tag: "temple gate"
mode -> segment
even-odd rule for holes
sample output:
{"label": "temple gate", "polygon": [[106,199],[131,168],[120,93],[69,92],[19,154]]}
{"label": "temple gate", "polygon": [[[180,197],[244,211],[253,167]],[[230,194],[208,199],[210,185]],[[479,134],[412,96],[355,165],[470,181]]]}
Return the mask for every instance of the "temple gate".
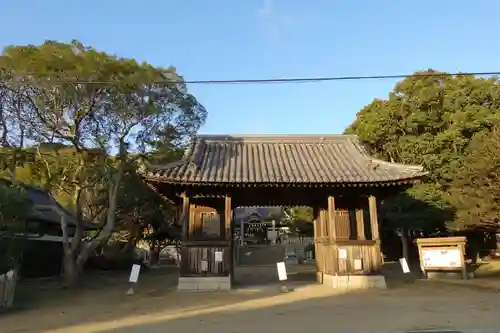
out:
{"label": "temple gate", "polygon": [[385,286],[385,282],[379,273],[382,264],[377,207],[380,200],[418,182],[425,174],[422,167],[397,164],[374,159],[367,154],[355,135],[292,135],[258,136],[200,135],[195,138],[181,161],[155,167],[144,173],[145,179],[161,193],[182,206],[183,240],[179,289],[230,289],[234,280],[233,251],[232,209],[239,206],[312,206],[314,210],[315,244],[318,282],[337,287],[341,285],[345,276],[363,287]]}

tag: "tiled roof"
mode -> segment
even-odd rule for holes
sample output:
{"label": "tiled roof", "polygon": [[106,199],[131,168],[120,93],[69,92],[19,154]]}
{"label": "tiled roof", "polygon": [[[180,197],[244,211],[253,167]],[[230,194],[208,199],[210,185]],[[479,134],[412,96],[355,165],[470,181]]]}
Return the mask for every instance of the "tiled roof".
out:
{"label": "tiled roof", "polygon": [[[20,182],[18,182],[18,186],[23,189],[34,206],[31,218],[43,220],[50,223],[60,224],[60,217],[57,212],[53,209],[51,207],[57,208],[65,214],[66,222],[69,226],[74,226],[77,222],[76,214],[59,204],[50,193],[42,189]],[[11,186],[12,182],[5,178],[0,178],[0,186]],[[85,220],[85,227],[90,228],[94,226],[92,222]]]}
{"label": "tiled roof", "polygon": [[217,135],[200,135],[195,138],[182,160],[165,165],[153,167],[143,174],[147,179],[172,183],[235,183],[323,183],[361,183],[394,182],[419,179],[426,174],[421,166],[412,166],[391,163],[374,159],[368,155],[356,136],[348,135],[281,135],[263,136],[253,135],[239,136]]}

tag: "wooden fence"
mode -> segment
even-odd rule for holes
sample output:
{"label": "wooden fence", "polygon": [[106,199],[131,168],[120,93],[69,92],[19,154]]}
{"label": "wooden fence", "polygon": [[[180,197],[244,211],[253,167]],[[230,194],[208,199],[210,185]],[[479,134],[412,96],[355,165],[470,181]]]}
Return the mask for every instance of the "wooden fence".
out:
{"label": "wooden fence", "polygon": [[380,268],[381,262],[381,255],[377,241],[367,240],[357,240],[341,241],[339,240],[333,243],[329,242],[316,242],[316,262],[319,271],[324,273],[333,275],[338,274],[369,274],[377,272]]}
{"label": "wooden fence", "polygon": [[13,305],[15,289],[16,285],[17,277],[16,271],[12,270],[4,274],[0,275],[0,309],[3,309],[11,307]]}
{"label": "wooden fence", "polygon": [[296,245],[294,244],[301,245],[307,245],[314,244],[314,237],[300,237],[298,238],[288,238],[281,241],[281,244],[287,244]]}

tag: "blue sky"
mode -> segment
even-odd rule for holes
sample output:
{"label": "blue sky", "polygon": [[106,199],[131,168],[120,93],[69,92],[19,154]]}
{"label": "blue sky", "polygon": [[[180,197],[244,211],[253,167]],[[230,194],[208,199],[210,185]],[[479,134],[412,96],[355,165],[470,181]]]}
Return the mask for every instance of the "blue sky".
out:
{"label": "blue sky", "polygon": [[[430,68],[446,71],[500,71],[500,43],[498,37],[500,30],[500,1],[430,0],[409,1],[385,0],[315,0],[309,1],[287,0],[149,0],[141,2],[126,0],[44,0],[18,0],[2,3],[0,26],[0,47],[15,44],[40,44],[46,39],[65,41],[75,39],[101,50],[161,66],[174,65],[187,80],[399,74]],[[356,113],[373,99],[386,96],[395,84],[394,80],[374,81],[345,81],[303,84],[255,85],[193,85],[188,88],[207,109],[209,114],[203,133],[340,133],[354,120]]]}

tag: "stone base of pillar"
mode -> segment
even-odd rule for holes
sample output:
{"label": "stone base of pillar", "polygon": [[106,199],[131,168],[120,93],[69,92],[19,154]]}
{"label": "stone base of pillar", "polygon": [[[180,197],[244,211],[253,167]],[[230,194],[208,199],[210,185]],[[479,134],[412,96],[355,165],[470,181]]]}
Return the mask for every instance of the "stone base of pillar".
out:
{"label": "stone base of pillar", "polygon": [[177,290],[205,291],[228,290],[232,288],[231,280],[231,276],[227,276],[223,277],[179,277]]}
{"label": "stone base of pillar", "polygon": [[316,280],[319,284],[323,284],[323,273],[321,272],[316,272]]}
{"label": "stone base of pillar", "polygon": [[387,289],[385,278],[383,275],[359,275],[339,276],[335,276],[327,274],[323,274],[322,281],[323,285],[331,287],[335,289],[344,290],[376,289]]}

